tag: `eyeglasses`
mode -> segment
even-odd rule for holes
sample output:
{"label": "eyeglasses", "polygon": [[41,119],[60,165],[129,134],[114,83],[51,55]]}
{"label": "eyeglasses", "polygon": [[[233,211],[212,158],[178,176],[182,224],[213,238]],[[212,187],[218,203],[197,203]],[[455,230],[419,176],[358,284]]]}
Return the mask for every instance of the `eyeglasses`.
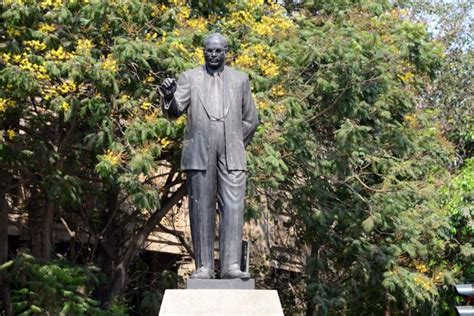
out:
{"label": "eyeglasses", "polygon": [[214,53],[219,54],[225,53],[225,49],[218,48],[216,49],[211,49],[209,48],[204,50],[205,53],[210,54]]}

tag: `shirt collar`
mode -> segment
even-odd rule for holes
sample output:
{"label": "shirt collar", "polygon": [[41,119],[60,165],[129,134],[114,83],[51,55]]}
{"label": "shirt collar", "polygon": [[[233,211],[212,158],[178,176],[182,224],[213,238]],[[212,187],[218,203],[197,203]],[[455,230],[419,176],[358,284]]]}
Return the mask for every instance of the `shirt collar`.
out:
{"label": "shirt collar", "polygon": [[222,77],[224,71],[225,65],[221,69],[217,71],[213,71],[208,68],[206,64],[204,67],[206,71],[207,74],[211,76],[214,76],[216,73],[219,77],[223,78]]}

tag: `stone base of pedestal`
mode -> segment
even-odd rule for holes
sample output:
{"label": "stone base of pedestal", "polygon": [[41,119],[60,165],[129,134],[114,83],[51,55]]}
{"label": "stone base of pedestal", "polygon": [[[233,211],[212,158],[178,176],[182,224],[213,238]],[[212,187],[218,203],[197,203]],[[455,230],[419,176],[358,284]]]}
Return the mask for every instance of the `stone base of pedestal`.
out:
{"label": "stone base of pedestal", "polygon": [[251,290],[255,290],[255,280],[253,279],[244,280],[238,279],[187,279],[187,289],[220,289]]}
{"label": "stone base of pedestal", "polygon": [[215,289],[207,290],[203,289],[197,290],[187,289],[185,290],[166,290],[164,296],[159,315],[162,316],[182,316],[186,315],[201,316],[225,316],[229,315],[250,316],[284,316],[279,298],[276,290],[245,290]]}

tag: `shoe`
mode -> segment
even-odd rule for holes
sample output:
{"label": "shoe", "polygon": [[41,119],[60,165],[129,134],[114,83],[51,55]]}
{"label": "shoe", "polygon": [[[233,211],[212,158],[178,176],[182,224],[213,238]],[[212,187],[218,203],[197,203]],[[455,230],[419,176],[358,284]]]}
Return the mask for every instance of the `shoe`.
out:
{"label": "shoe", "polygon": [[225,273],[221,274],[221,279],[243,279],[245,280],[250,279],[250,273],[241,271],[239,268],[235,267],[229,267],[231,268],[227,269]]}
{"label": "shoe", "polygon": [[201,267],[195,271],[190,277],[192,279],[214,279],[214,273],[211,272],[209,268],[203,267]]}

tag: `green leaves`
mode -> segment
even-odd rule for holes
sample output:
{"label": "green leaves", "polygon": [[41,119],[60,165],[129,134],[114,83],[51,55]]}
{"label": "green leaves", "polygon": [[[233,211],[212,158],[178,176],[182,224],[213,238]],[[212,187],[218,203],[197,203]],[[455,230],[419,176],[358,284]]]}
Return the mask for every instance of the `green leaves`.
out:
{"label": "green leaves", "polygon": [[452,149],[443,138],[441,129],[436,125],[433,113],[416,108],[419,93],[423,94],[424,84],[429,84],[428,78],[439,69],[441,46],[430,41],[424,26],[402,18],[403,12],[383,2],[371,1],[367,3],[306,3],[312,12],[311,18],[298,20],[300,39],[306,48],[289,50],[293,67],[300,70],[289,88],[297,97],[299,103],[289,103],[288,116],[284,125],[283,160],[288,169],[277,185],[280,198],[290,191],[283,213],[292,215],[297,227],[303,227],[299,241],[303,247],[311,247],[312,254],[307,259],[309,275],[307,284],[308,294],[314,299],[314,312],[327,311],[354,314],[384,313],[388,301],[394,302],[390,310],[396,313],[398,304],[408,304],[413,311],[429,313],[441,298],[442,276],[449,270],[447,245],[451,242],[448,235],[449,217],[436,205],[437,193],[448,180],[447,163],[452,156]]}
{"label": "green leaves", "polygon": [[141,153],[137,153],[131,160],[129,164],[129,166],[132,172],[136,174],[142,173],[145,174],[149,174],[153,161],[153,155],[149,152],[143,152]]}
{"label": "green leaves", "polygon": [[60,205],[68,205],[79,206],[82,202],[81,198],[82,192],[82,183],[80,179],[75,176],[65,175],[60,172],[50,176],[47,176],[45,180],[44,186],[48,188],[47,193],[50,199],[59,201]]}
{"label": "green leaves", "polygon": [[374,218],[371,216],[369,216],[361,223],[362,227],[366,233],[370,233],[374,227]]}
{"label": "green leaves", "polygon": [[38,88],[38,84],[36,80],[28,73],[21,70],[17,67],[11,66],[10,67],[6,67],[0,70],[0,84],[5,87],[9,87],[10,92],[12,97],[17,98],[24,98],[25,94],[32,94],[36,93]]}
{"label": "green leaves", "polygon": [[90,292],[98,281],[96,276],[87,267],[75,266],[61,260],[51,262],[47,264],[41,262],[24,252],[20,252],[15,259],[2,266],[2,270],[6,272],[8,281],[13,289],[12,294],[12,304],[16,315],[28,315],[47,312],[64,315],[73,314],[99,314],[108,315],[109,313],[100,309],[98,302],[89,298]]}
{"label": "green leaves", "polygon": [[[135,0],[129,1],[91,1],[2,3],[0,58],[0,163],[8,175],[4,187],[19,182],[26,198],[14,207],[49,201],[60,206],[54,211],[87,218],[84,231],[112,248],[107,251],[119,257],[126,252],[127,243],[183,180],[178,170],[185,117],[171,122],[162,116],[159,86],[165,77],[175,77],[181,72],[202,63],[201,41],[208,32],[221,31],[229,38],[229,64],[249,73],[261,123],[248,149],[248,216],[254,219],[263,218],[262,209],[291,220],[284,222],[296,244],[288,247],[308,265],[302,301],[310,301],[309,312],[324,313],[368,314],[400,313],[405,305],[414,313],[429,314],[442,299],[444,285],[463,275],[471,278],[473,225],[471,160],[467,160],[463,172],[451,179],[447,167],[453,158],[453,139],[463,158],[468,157],[473,137],[469,97],[471,51],[461,51],[443,58],[443,47],[430,39],[426,27],[409,19],[407,12],[384,1],[307,1],[300,7],[294,4],[287,6],[297,11],[289,12],[271,2],[198,1],[165,4]],[[43,265],[22,254],[30,284],[15,275],[15,305],[18,312],[67,314],[102,313],[88,297],[92,286],[78,274],[71,266]],[[141,309],[153,315],[160,294],[146,285]],[[433,75],[440,73],[435,89],[428,90]],[[13,271],[16,260],[3,265],[2,270]],[[281,259],[272,248],[270,260]],[[121,260],[114,257],[105,266]],[[8,201],[17,201],[7,193]]]}

